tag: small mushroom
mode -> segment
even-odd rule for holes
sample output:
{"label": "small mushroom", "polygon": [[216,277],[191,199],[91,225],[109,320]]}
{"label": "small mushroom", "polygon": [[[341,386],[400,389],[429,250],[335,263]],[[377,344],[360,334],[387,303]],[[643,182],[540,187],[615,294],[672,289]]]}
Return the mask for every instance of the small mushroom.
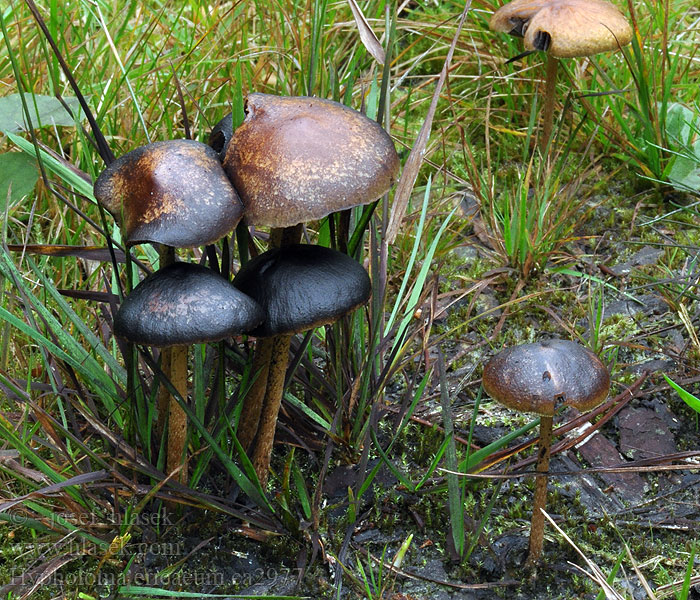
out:
{"label": "small mushroom", "polygon": [[583,57],[620,48],[632,40],[632,29],[626,19],[614,5],[604,0],[513,0],[496,11],[490,21],[490,29],[524,38],[524,47],[530,51],[544,51],[548,53],[542,138],[539,146],[544,152],[548,145],[552,129],[555,86],[559,58]]}
{"label": "small mushroom", "polygon": [[482,379],[484,389],[493,398],[511,409],[522,412],[530,412],[540,415],[540,438],[531,527],[529,552],[527,564],[534,565],[541,556],[544,537],[544,515],[542,511],[546,505],[547,481],[552,433],[552,422],[556,409],[561,405],[571,406],[583,412],[590,410],[603,402],[609,392],[610,378],[607,369],[594,353],[574,342],[558,339],[553,339],[536,343],[520,345],[505,349],[491,358],[484,368]]}
{"label": "small mushroom", "polygon": [[[121,304],[114,321],[115,334],[133,343],[165,348],[161,367],[180,394],[187,397],[187,348],[192,344],[218,341],[246,331],[257,326],[264,317],[263,309],[253,300],[241,292],[228,281],[213,271],[200,265],[176,262],[159,270],[140,282]],[[166,405],[168,416],[168,439],[166,463],[169,472],[186,463],[185,452],[187,422],[181,407],[172,399]],[[182,468],[179,482],[186,482],[186,468]]]}
{"label": "small mushroom", "polygon": [[363,267],[356,261],[343,253],[320,246],[296,244],[270,250],[260,255],[245,265],[234,278],[233,284],[263,307],[266,316],[262,323],[249,333],[262,337],[273,337],[267,369],[257,376],[267,376],[267,385],[262,406],[247,404],[239,425],[239,440],[246,450],[251,443],[259,420],[252,461],[259,479],[263,485],[267,479],[278,414],[282,398],[290,341],[293,334],[331,323],[367,302],[371,291],[370,279]]}
{"label": "small mushroom", "polygon": [[137,285],[122,303],[114,321],[115,333],[130,342],[158,347],[165,347],[218,341],[249,330],[259,325],[264,317],[263,309],[251,298],[240,291],[228,281],[210,269],[196,264],[176,262],[150,275]]}
{"label": "small mushroom", "polygon": [[251,335],[262,337],[298,333],[333,322],[345,314],[366,303],[370,296],[371,286],[368,274],[360,264],[346,254],[325,247],[314,245],[296,244],[270,250],[253,259],[237,273],[232,284],[256,301],[265,311],[266,317],[258,327],[249,331]]}
{"label": "small mushroom", "polygon": [[248,224],[282,228],[321,218],[331,213],[374,201],[387,191],[396,179],[399,167],[399,160],[391,138],[381,126],[357,111],[333,101],[309,97],[286,97],[252,93],[247,96],[245,121],[234,131],[224,159],[224,167],[245,205],[245,219]]}

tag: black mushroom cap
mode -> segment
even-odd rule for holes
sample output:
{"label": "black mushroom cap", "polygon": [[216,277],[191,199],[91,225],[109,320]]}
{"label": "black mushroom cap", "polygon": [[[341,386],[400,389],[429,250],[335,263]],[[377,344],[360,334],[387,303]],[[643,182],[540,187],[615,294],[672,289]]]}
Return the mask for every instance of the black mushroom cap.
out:
{"label": "black mushroom cap", "polygon": [[361,113],[337,102],[311,97],[287,97],[252,93],[247,96],[245,120],[233,133],[223,164],[245,206],[245,219],[250,224],[280,228],[322,218],[331,213],[374,201],[386,192],[396,180],[399,168],[399,159],[391,138],[381,126]]}
{"label": "black mushroom cap", "polygon": [[607,396],[610,384],[610,378],[607,369],[594,353],[575,342],[558,339],[553,339],[540,342],[515,346],[503,350],[490,359],[484,368],[482,381],[484,389],[493,398],[510,408],[524,412],[530,412],[545,416],[553,416],[558,403],[570,405],[584,412],[590,410],[600,404]]}
{"label": "black mushroom cap", "polygon": [[297,244],[269,250],[247,263],[234,278],[233,285],[256,300],[265,309],[266,317],[262,324],[249,333],[261,337],[265,337],[299,332],[332,322],[367,302],[371,292],[370,279],[364,268],[352,258],[338,251],[319,246]]}
{"label": "black mushroom cap", "polygon": [[233,120],[232,113],[229,113],[215,124],[210,134],[208,144],[218,153],[221,160],[223,160],[229,144],[233,135]]}
{"label": "black mushroom cap", "polygon": [[243,213],[243,205],[222,168],[218,154],[205,144],[191,140],[171,140],[148,144],[123,155],[104,170],[95,183],[94,191],[97,201],[123,224],[127,243],[153,242],[175,247],[193,247],[212,243],[225,235],[235,228]]}
{"label": "black mushroom cap", "polygon": [[252,329],[264,319],[264,311],[255,301],[241,292],[228,281],[210,269],[196,264],[178,262],[165,267],[144,279],[123,302],[115,317],[115,334],[131,342],[161,347],[218,341]]}

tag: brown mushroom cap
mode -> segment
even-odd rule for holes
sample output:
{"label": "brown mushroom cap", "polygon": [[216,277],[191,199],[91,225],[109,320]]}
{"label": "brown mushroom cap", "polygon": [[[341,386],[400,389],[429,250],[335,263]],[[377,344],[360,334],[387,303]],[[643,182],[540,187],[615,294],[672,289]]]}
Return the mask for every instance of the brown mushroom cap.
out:
{"label": "brown mushroom cap", "polygon": [[585,412],[600,404],[607,396],[610,384],[610,379],[607,369],[593,352],[572,341],[554,339],[536,343],[519,345],[503,350],[490,359],[484,369],[482,380],[483,387],[490,396],[510,408],[523,412],[531,412],[544,416],[553,416],[558,403],[572,406]]}
{"label": "brown mushroom cap", "polygon": [[117,335],[131,342],[161,347],[218,341],[249,330],[258,325],[264,318],[263,310],[255,301],[241,292],[228,281],[212,270],[196,264],[177,262],[155,272],[139,283],[123,302],[114,318],[114,328]]}
{"label": "brown mushroom cap", "polygon": [[497,32],[507,33],[514,36],[523,37],[530,21],[534,15],[552,1],[550,0],[514,0],[499,8],[492,16],[489,23],[490,29]]}
{"label": "brown mushroom cap", "polygon": [[191,140],[170,140],[142,146],[124,155],[111,164],[97,179],[94,188],[95,198],[122,223],[128,243],[151,242],[177,247],[192,247],[212,243],[234,229],[242,215],[243,207],[220,163],[217,153],[207,145]]}
{"label": "brown mushroom cap", "polygon": [[515,35],[524,36],[524,47],[529,50],[544,50],[559,58],[589,56],[597,53],[616,49],[629,43],[632,37],[632,29],[624,16],[614,5],[604,0],[514,0],[496,11],[489,22],[492,30],[505,32]]}
{"label": "brown mushroom cap", "polygon": [[332,212],[371,202],[387,191],[397,177],[399,160],[390,137],[378,124],[360,113],[336,102],[310,97],[284,97],[253,93],[247,97],[246,120],[234,131],[224,159],[224,167],[246,207],[245,218],[248,224],[286,227],[321,218]]}

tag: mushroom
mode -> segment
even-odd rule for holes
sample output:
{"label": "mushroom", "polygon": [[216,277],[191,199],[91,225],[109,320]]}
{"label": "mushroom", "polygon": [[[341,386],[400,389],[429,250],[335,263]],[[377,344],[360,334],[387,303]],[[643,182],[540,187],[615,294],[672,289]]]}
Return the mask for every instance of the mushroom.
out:
{"label": "mushroom", "polygon": [[544,154],[549,143],[552,129],[555,89],[559,58],[582,57],[620,48],[631,41],[632,29],[626,19],[614,5],[604,0],[514,0],[496,11],[489,22],[492,30],[524,38],[524,46],[529,51],[544,51],[548,53],[547,63],[542,137],[540,141],[540,148]]}
{"label": "mushroom", "polygon": [[[302,223],[321,218],[333,212],[372,202],[386,192],[396,179],[399,167],[399,160],[390,136],[376,123],[362,114],[336,102],[310,97],[281,97],[251,92],[246,99],[246,118],[232,133],[228,142],[228,123],[222,120],[211,138],[213,144],[225,151],[223,165],[240,196],[245,208],[244,220],[250,225],[271,227],[271,246],[281,246],[299,243]],[[257,340],[253,367],[256,378],[245,399],[238,431],[241,444],[247,450],[255,437],[258,426],[255,415],[259,415],[264,401],[271,364],[286,366],[288,357],[279,355],[288,344],[281,340],[276,344],[274,336]]]}
{"label": "mushroom", "polygon": [[[250,261],[235,276],[233,284],[263,307],[265,317],[261,324],[248,333],[260,337],[273,339],[265,396],[262,409],[250,407],[242,414],[239,426],[244,442],[248,445],[250,432],[256,432],[249,424],[260,422],[251,461],[263,486],[267,478],[277,419],[282,397],[290,343],[292,335],[333,322],[367,302],[371,291],[370,279],[363,267],[348,255],[322,246],[295,244],[269,250]],[[259,410],[258,414],[249,414],[247,410]]]}
{"label": "mushroom", "polygon": [[212,243],[225,235],[235,228],[243,213],[243,207],[221,166],[217,153],[205,144],[191,140],[172,140],[149,144],[138,148],[122,156],[108,166],[96,180],[94,188],[95,197],[123,226],[127,243],[132,244],[144,242],[158,243],[173,247],[188,248]]}
{"label": "mushroom", "polygon": [[[193,344],[218,341],[249,330],[259,324],[264,317],[264,312],[258,304],[212,270],[196,264],[175,262],[150,275],[137,285],[122,303],[114,318],[114,328],[117,335],[132,343],[171,349],[168,377],[181,395],[186,399],[187,385],[187,347]],[[186,438],[186,419],[180,419],[181,408],[175,401],[169,402],[167,464],[169,472],[183,463]],[[179,477],[181,482],[187,478]]]}
{"label": "mushroom", "polygon": [[[142,146],[122,156],[107,167],[100,175],[94,185],[95,198],[121,223],[128,245],[145,242],[162,244],[160,255],[161,268],[175,261],[173,247],[193,247],[212,243],[234,229],[242,215],[243,207],[236,193],[222,168],[217,152],[205,144],[190,140],[171,140]],[[187,353],[180,347],[165,350],[161,355],[161,369],[185,398],[186,390]],[[186,431],[186,415],[163,386],[160,393],[157,427],[163,429],[167,413],[170,431]],[[184,449],[184,435],[168,433],[168,471],[180,465]],[[186,470],[182,469],[180,476],[180,482],[186,481]],[[179,457],[172,463],[171,457]]]}
{"label": "mushroom", "polygon": [[527,565],[531,566],[537,563],[542,553],[544,534],[544,509],[546,501],[553,415],[559,406],[569,405],[583,412],[588,411],[599,405],[607,396],[610,384],[609,373],[598,357],[591,351],[572,341],[553,339],[540,342],[515,346],[501,351],[489,360],[483,370],[482,383],[485,391],[493,398],[511,409],[522,412],[530,412],[540,415],[540,434],[530,539]]}
{"label": "mushroom", "polygon": [[159,347],[215,342],[252,329],[260,324],[264,317],[264,312],[258,303],[214,271],[198,264],[176,262],[153,273],[140,282],[122,303],[114,319],[115,333],[129,342]]}
{"label": "mushroom", "polygon": [[245,121],[235,130],[227,148],[223,164],[245,207],[245,219],[248,224],[282,228],[322,218],[331,213],[374,201],[386,192],[396,179],[399,167],[399,160],[391,138],[383,128],[364,115],[337,102],[309,97],[286,97],[252,93],[247,96]]}

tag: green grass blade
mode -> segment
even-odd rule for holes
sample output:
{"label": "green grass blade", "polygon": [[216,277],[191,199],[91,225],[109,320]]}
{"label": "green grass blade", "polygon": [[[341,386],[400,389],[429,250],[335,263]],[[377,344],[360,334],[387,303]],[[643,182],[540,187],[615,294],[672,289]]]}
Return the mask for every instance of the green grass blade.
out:
{"label": "green grass blade", "polygon": [[690,407],[697,412],[700,413],[700,398],[698,398],[677,384],[666,375],[664,373],[664,377],[666,381],[679,395],[684,402]]}

